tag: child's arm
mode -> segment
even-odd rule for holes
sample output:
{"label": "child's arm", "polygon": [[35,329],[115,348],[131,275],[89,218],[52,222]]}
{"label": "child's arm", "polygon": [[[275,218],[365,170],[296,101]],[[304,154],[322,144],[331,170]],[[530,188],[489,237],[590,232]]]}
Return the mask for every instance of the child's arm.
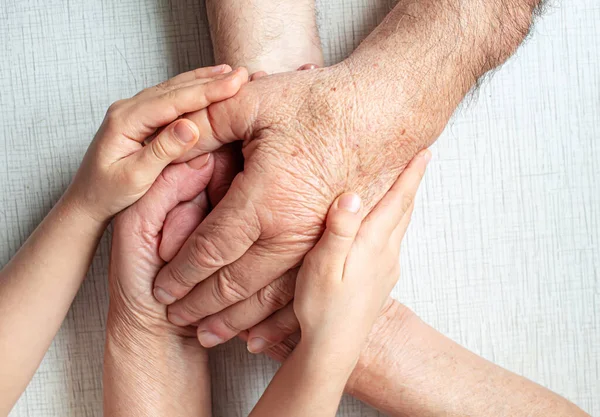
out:
{"label": "child's arm", "polygon": [[[224,76],[227,66],[197,70],[182,74],[163,84],[143,91],[130,99],[117,102],[110,109],[69,189],[15,256],[0,273],[0,415],[7,414],[14,404],[37,368],[65,316],[87,270],[100,237],[112,216],[136,201],[147,191],[166,166],[192,148],[200,135],[198,127],[188,120],[175,120],[182,114],[204,108],[211,102],[225,99],[235,94],[247,79],[246,71],[241,69]],[[167,123],[166,128],[157,134],[156,138],[145,147],[142,142]]]}
{"label": "child's arm", "polygon": [[360,352],[377,317],[399,275],[398,267],[400,244],[409,222],[415,195],[430,156],[426,149],[414,158],[393,186],[361,224],[360,199],[356,194],[344,194],[337,199],[329,210],[325,232],[317,244],[306,256],[297,277],[294,308],[302,333],[299,344],[282,366],[252,412],[251,417],[279,415],[325,417],[334,416],[345,386],[358,360]]}

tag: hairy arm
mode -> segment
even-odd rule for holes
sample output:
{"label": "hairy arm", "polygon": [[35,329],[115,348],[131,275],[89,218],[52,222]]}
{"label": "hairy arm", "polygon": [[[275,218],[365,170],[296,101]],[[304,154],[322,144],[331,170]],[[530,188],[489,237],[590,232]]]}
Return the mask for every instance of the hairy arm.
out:
{"label": "hairy arm", "polygon": [[[365,97],[370,101],[362,106],[379,117],[370,116],[370,122],[384,125],[400,116],[407,121],[408,131],[396,131],[394,135],[406,143],[407,137],[412,137],[420,147],[430,145],[440,134],[452,114],[463,98],[479,81],[484,74],[505,62],[516,50],[528,34],[535,15],[540,10],[541,0],[422,0],[418,1],[400,0],[396,6],[344,63],[348,68],[354,82],[357,97]],[[368,92],[385,92],[386,99],[378,99]]]}
{"label": "hairy arm", "polygon": [[518,416],[543,417],[551,415],[558,417],[589,416],[583,411],[562,397],[533,382],[500,367],[478,356],[457,344],[426,324],[404,306],[394,302],[376,324],[369,343],[351,377],[347,389],[350,394],[393,417],[401,417],[417,415],[454,417],[463,416]]}
{"label": "hairy arm", "polygon": [[306,63],[323,64],[322,54],[315,16],[315,0],[207,0],[207,9],[216,62],[229,64],[233,67],[246,66],[251,74],[257,71],[266,71],[270,73],[292,71]]}

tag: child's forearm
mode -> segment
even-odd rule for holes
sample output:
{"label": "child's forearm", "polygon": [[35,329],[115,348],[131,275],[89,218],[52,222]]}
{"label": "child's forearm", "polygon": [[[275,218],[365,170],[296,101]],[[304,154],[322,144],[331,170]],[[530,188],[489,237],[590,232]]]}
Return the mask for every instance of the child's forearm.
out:
{"label": "child's forearm", "polygon": [[63,196],[14,257],[0,272],[0,415],[6,415],[12,407],[31,379],[62,322],[73,300],[87,271],[106,224],[91,218],[72,204]]}
{"label": "child's forearm", "polygon": [[195,337],[186,337],[175,335],[160,329],[155,332],[148,330],[151,326],[129,324],[130,316],[124,320],[114,319],[118,315],[111,311],[108,318],[104,366],[104,417],[125,417],[178,416],[209,417],[211,413],[210,371],[207,351],[202,348]]}
{"label": "child's forearm", "polygon": [[313,417],[331,417],[335,416],[347,381],[356,363],[351,355],[321,346],[313,347],[301,342],[292,353],[276,374],[263,395],[251,413],[250,417],[286,416],[291,417],[301,417],[309,415]]}

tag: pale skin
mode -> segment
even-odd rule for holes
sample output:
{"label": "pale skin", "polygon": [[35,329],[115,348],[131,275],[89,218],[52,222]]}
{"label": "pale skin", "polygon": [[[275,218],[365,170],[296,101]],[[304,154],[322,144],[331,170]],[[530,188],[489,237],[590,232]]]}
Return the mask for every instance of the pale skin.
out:
{"label": "pale skin", "polygon": [[[327,217],[325,231],[319,242],[307,255],[298,273],[294,301],[239,337],[245,340],[261,339],[263,343],[258,350],[249,344],[249,351],[263,352],[284,363],[252,412],[250,416],[334,416],[344,391],[391,416],[403,417],[416,415],[433,416],[589,416],[567,400],[539,385],[487,361],[455,343],[423,322],[411,311],[387,296],[399,277],[399,257],[400,243],[410,220],[415,193],[429,159],[429,153],[423,152],[412,161],[387,194],[361,224],[362,212],[358,195],[346,193],[334,201]],[[158,406],[166,413],[173,414],[176,406],[167,400],[185,395],[185,387],[166,377],[154,382],[158,388],[164,385],[169,393]],[[175,254],[186,239],[166,223],[159,253]],[[131,383],[121,391],[124,399],[159,391],[145,386],[141,389],[134,384],[137,379],[130,376]],[[139,353],[139,372],[146,374],[144,351],[146,342],[126,337],[133,346],[130,350]],[[150,278],[146,278],[142,305],[150,304],[164,313],[164,307],[150,297]],[[185,212],[201,221],[207,211],[203,206],[187,205]],[[185,367],[178,369],[177,378],[198,383],[196,371],[191,367],[187,378]],[[176,330],[163,316],[160,328]],[[179,204],[167,217],[173,222],[178,216]],[[156,272],[163,261],[158,259],[148,273]],[[124,223],[125,237],[131,236],[130,228]],[[354,209],[340,210],[341,201]],[[132,261],[124,256],[123,265]],[[135,258],[146,258],[134,252]],[[128,335],[127,326],[121,326]],[[118,247],[113,254],[122,252]],[[154,198],[148,193],[147,200]]]}
{"label": "pale skin", "polygon": [[302,337],[298,345],[285,361],[250,415],[256,417],[277,415],[326,417],[335,416],[342,394],[374,322],[399,275],[398,261],[401,242],[409,222],[415,194],[430,157],[429,151],[424,151],[413,160],[373,211],[362,221],[360,197],[353,193],[346,193],[337,198],[328,212],[325,231],[317,244],[306,256],[298,274],[293,308],[300,324]]}
{"label": "pale skin", "polygon": [[[333,67],[271,75],[245,85],[235,97],[209,107],[208,116],[191,114],[186,117],[207,128],[208,139],[197,145],[189,157],[214,150],[224,144],[244,139],[244,170],[237,175],[219,203],[194,232],[171,262],[162,269],[155,282],[155,297],[168,306],[170,322],[181,326],[199,322],[198,338],[205,347],[211,347],[224,342],[261,321],[290,301],[293,294],[289,288],[295,269],[320,236],[328,208],[340,193],[350,188],[361,196],[367,213],[376,205],[408,162],[420,151],[435,141],[459,103],[481,75],[505,61],[519,45],[529,29],[538,0],[513,0],[509,6],[503,1],[422,0],[417,2],[402,0],[350,57]],[[217,48],[224,36],[213,40]]]}
{"label": "pale skin", "polygon": [[204,164],[197,169],[184,163],[167,167],[150,189],[139,201],[117,216],[114,225],[109,274],[110,299],[103,375],[104,397],[104,415],[108,417],[186,416],[207,417],[211,415],[210,377],[207,351],[197,341],[194,330],[175,326],[166,320],[166,308],[155,300],[152,294],[153,279],[169,257],[169,250],[179,245],[181,233],[190,234],[171,221],[179,211],[191,212],[200,221],[206,214],[208,207],[204,202],[206,197],[204,191],[212,175],[214,164]]}
{"label": "pale skin", "polygon": [[[198,127],[187,120],[177,120],[182,114],[203,109],[211,103],[232,97],[249,78],[245,69],[233,71],[227,66],[218,66],[184,73],[167,82],[145,90],[130,99],[118,101],[111,106],[72,183],[59,201],[18,252],[0,272],[0,415],[7,415],[33,375],[60,326],[87,271],[99,240],[113,215],[132,204],[145,194],[167,165],[188,152],[197,143],[200,133]],[[187,164],[196,167],[213,164],[210,155],[204,155]],[[144,140],[153,134],[157,134],[147,146],[143,146]]]}

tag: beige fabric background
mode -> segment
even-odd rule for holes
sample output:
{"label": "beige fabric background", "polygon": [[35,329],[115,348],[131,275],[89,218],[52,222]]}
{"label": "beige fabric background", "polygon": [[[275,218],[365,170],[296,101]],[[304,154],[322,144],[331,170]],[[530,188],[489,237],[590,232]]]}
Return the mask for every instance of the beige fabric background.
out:
{"label": "beige fabric background", "polygon": [[[570,398],[593,414],[600,415],[600,70],[600,6],[596,0],[573,0],[554,4],[538,24],[530,41],[461,108],[434,148],[434,158],[424,184],[402,256],[404,274],[394,293],[432,325],[486,358],[533,379]],[[213,63],[202,0],[29,0],[2,0],[0,7],[0,163],[0,262],[6,263],[65,188],[110,103],[182,71]],[[101,416],[101,368],[107,296],[106,279],[108,240],[105,235],[90,272],[62,328],[35,377],[11,415],[15,417],[36,416]],[[233,343],[215,350],[212,359],[215,416],[246,416],[278,366],[270,360],[248,355],[241,343]],[[319,0],[318,7],[324,50],[330,64],[344,58],[392,7],[384,0]],[[356,401],[344,399],[339,416],[378,416],[377,412]]]}

